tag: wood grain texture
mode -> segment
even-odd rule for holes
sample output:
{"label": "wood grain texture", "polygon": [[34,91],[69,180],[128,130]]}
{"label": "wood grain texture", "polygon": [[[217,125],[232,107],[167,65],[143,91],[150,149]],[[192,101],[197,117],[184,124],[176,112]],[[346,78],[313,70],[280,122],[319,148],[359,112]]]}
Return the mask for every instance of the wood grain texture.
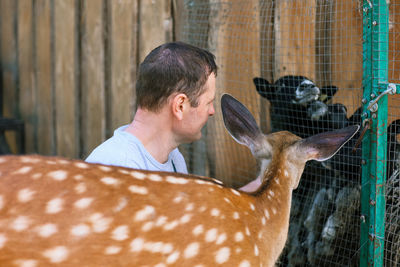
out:
{"label": "wood grain texture", "polygon": [[83,1],[82,9],[81,28],[82,38],[81,81],[82,98],[81,103],[81,121],[82,149],[80,157],[85,158],[97,146],[106,139],[106,121],[105,88],[105,61],[104,34],[103,1]]}
{"label": "wood grain texture", "polygon": [[67,0],[63,1],[54,1],[54,19],[55,67],[54,79],[56,116],[56,150],[58,155],[74,158],[79,157],[79,127],[77,79],[77,49],[76,16],[77,8],[75,0]]}
{"label": "wood grain texture", "polygon": [[136,73],[136,49],[132,45],[136,36],[137,0],[124,0],[122,1],[109,1],[108,5],[110,12],[109,31],[108,35],[110,63],[108,71],[110,72],[110,92],[108,101],[110,101],[109,106],[110,117],[108,117],[110,126],[109,133],[112,135],[113,130],[122,125],[130,123],[133,117],[134,100],[135,102],[134,91],[133,74]]}
{"label": "wood grain texture", "polygon": [[18,59],[19,86],[20,90],[19,101],[21,118],[24,118],[25,128],[25,145],[26,153],[34,153],[36,149],[37,130],[36,123],[37,114],[35,109],[36,103],[36,94],[34,84],[33,50],[33,25],[32,21],[33,17],[33,8],[32,1],[18,1]]}

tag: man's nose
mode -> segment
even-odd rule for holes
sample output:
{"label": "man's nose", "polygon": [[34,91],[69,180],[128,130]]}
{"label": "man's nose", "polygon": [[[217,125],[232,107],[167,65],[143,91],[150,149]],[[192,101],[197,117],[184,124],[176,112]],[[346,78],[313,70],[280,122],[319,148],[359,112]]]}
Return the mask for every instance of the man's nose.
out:
{"label": "man's nose", "polygon": [[209,112],[209,116],[213,116],[215,113],[214,105],[212,104],[210,109]]}

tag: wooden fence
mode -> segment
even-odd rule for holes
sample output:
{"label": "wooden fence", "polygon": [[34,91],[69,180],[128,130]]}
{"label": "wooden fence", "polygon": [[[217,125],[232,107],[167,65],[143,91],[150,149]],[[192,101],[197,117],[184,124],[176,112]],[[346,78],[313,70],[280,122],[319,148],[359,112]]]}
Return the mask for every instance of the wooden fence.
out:
{"label": "wooden fence", "polygon": [[[134,114],[136,72],[138,64],[151,49],[167,41],[182,40],[201,45],[216,54],[220,70],[217,79],[217,113],[208,125],[207,135],[202,146],[204,156],[200,161],[196,158],[187,158],[190,169],[201,174],[216,176],[229,183],[238,176],[238,170],[243,170],[243,178],[235,183],[242,184],[255,174],[256,166],[247,149],[236,144],[226,132],[222,125],[219,109],[219,96],[225,92],[234,94],[256,115],[264,130],[268,130],[268,103],[256,94],[252,80],[256,76],[262,76],[271,81],[287,74],[305,75],[321,86],[333,83],[341,89],[334,100],[347,105],[350,116],[361,103],[362,59],[362,23],[359,1],[339,0],[335,1],[299,0],[266,1],[252,0],[151,0],[0,0],[0,58],[3,93],[3,115],[24,119],[26,127],[26,152],[80,158],[86,157],[94,147],[112,135],[115,128],[130,122]],[[397,53],[392,53],[391,75],[392,81],[399,82],[399,62]],[[397,119],[396,104],[389,104],[393,107],[391,120]],[[391,51],[396,49],[392,34]],[[8,135],[9,142],[14,143],[13,136]],[[395,103],[395,97],[391,97],[390,103]],[[192,9],[201,5],[201,10]]]}

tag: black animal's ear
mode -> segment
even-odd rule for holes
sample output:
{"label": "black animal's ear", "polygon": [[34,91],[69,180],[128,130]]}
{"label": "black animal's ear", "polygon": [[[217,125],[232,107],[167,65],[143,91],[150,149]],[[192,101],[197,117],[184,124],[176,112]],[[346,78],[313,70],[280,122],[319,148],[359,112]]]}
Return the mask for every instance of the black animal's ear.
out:
{"label": "black animal's ear", "polygon": [[256,87],[257,92],[263,97],[268,99],[269,100],[273,100],[275,96],[276,87],[274,84],[270,84],[266,79],[258,77],[253,78],[253,80]]}
{"label": "black animal's ear", "polygon": [[297,157],[303,157],[306,161],[309,160],[325,161],[335,155],[345,143],[349,141],[358,131],[360,127],[358,125],[354,125],[348,127],[333,131],[321,133],[307,138],[302,140],[298,144],[297,154],[298,153]]}

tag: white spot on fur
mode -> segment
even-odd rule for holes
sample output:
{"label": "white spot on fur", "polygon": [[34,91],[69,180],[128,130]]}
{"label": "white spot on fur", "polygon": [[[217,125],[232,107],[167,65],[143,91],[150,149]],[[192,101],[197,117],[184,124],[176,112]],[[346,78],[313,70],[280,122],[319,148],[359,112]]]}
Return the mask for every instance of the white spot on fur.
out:
{"label": "white spot on fur", "polygon": [[70,161],[61,159],[59,159],[58,158],[57,163],[62,164],[64,164],[65,165],[70,163]]}
{"label": "white spot on fur", "polygon": [[27,229],[31,223],[31,220],[26,216],[19,216],[12,222],[11,227],[11,228],[17,232],[19,232],[23,231]]}
{"label": "white spot on fur", "polygon": [[85,192],[86,192],[87,188],[85,183],[82,182],[82,183],[77,184],[75,187],[75,191],[77,194],[81,194]]}
{"label": "white spot on fur", "polygon": [[178,226],[179,224],[180,223],[176,220],[172,221],[168,223],[165,224],[163,228],[163,229],[167,231],[172,230]]}
{"label": "white spot on fur", "polygon": [[233,218],[236,220],[240,218],[240,216],[238,212],[234,212],[233,214]]}
{"label": "white spot on fur", "polygon": [[215,185],[213,183],[206,181],[198,179],[196,179],[195,181],[194,179],[195,183],[203,185]]}
{"label": "white spot on fur", "polygon": [[84,209],[89,207],[93,201],[93,198],[87,197],[86,198],[82,198],[78,200],[74,203],[74,206],[79,209]]}
{"label": "white spot on fur", "polygon": [[147,177],[152,181],[156,181],[157,182],[162,181],[162,177],[160,175],[156,174],[151,174]]}
{"label": "white spot on fur", "polygon": [[259,250],[257,245],[255,245],[254,248],[254,255],[257,256],[259,255]]}
{"label": "white spot on fur", "polygon": [[102,182],[107,185],[112,185],[114,186],[119,184],[121,182],[117,179],[112,177],[104,177],[100,179],[101,181]]}
{"label": "white spot on fur", "polygon": [[113,255],[118,254],[121,250],[122,248],[118,246],[108,246],[105,250],[104,254],[105,253],[107,255]]}
{"label": "white spot on fur", "polygon": [[244,237],[243,233],[241,232],[237,232],[234,237],[236,242],[239,242],[243,241]]}
{"label": "white spot on fur", "polygon": [[138,194],[144,195],[148,194],[148,190],[147,188],[142,186],[130,185],[128,188],[130,192]]}
{"label": "white spot on fur", "polygon": [[277,212],[277,211],[273,206],[271,209],[273,214],[276,214]]}
{"label": "white spot on fur", "polygon": [[264,210],[264,214],[267,220],[268,218],[269,220],[270,216],[269,211],[266,209]]}
{"label": "white spot on fur", "polygon": [[199,224],[201,225],[197,225],[193,230],[192,233],[196,236],[202,234],[204,231],[203,225]]}
{"label": "white spot on fur", "polygon": [[144,208],[136,212],[135,217],[135,221],[142,221],[148,219],[152,214],[153,216],[155,212],[155,208],[152,206],[146,205]]}
{"label": "white spot on fur", "polygon": [[211,215],[216,217],[220,215],[220,213],[219,209],[213,208],[211,211]]}
{"label": "white spot on fur", "polygon": [[38,266],[38,262],[37,260],[29,259],[19,259],[12,262],[18,267],[34,267]]}
{"label": "white spot on fur", "polygon": [[171,264],[175,263],[178,259],[180,255],[179,251],[176,251],[173,253],[168,257],[166,262],[168,263],[166,264]]}
{"label": "white spot on fur", "polygon": [[32,179],[36,180],[42,177],[44,175],[41,173],[36,173],[32,175]]}
{"label": "white spot on fur", "polygon": [[32,167],[30,166],[25,166],[13,172],[12,174],[26,174],[32,170]]}
{"label": "white spot on fur", "polygon": [[62,246],[58,246],[47,250],[43,253],[43,256],[47,258],[53,263],[59,263],[65,261],[68,257],[69,253],[66,247]]}
{"label": "white spot on fur", "polygon": [[7,237],[4,235],[6,234],[0,233],[0,249],[2,249],[5,245],[5,244],[7,241]]}
{"label": "white spot on fur", "polygon": [[48,176],[57,181],[62,181],[66,179],[67,177],[67,172],[63,170],[56,170],[58,171],[53,171],[49,173],[48,172]]}
{"label": "white spot on fur", "polygon": [[224,201],[230,204],[231,202],[228,198],[224,197]]}
{"label": "white spot on fur", "polygon": [[116,207],[113,208],[114,213],[115,212],[119,212],[127,206],[128,202],[127,198],[125,197],[121,197],[119,200],[119,201]]}
{"label": "white spot on fur", "polygon": [[139,252],[143,250],[144,242],[145,241],[141,238],[135,238],[130,244],[130,250],[133,252]]}
{"label": "white spot on fur", "polygon": [[108,172],[112,170],[110,167],[106,166],[99,166],[98,168],[103,171],[106,172]]}
{"label": "white spot on fur", "polygon": [[56,225],[51,223],[49,223],[36,227],[36,230],[39,236],[45,238],[47,238],[58,232],[58,229]]}
{"label": "white spot on fur", "polygon": [[127,225],[123,225],[116,227],[112,232],[112,239],[119,241],[121,241],[125,240],[129,238],[129,229]]}
{"label": "white spot on fur", "polygon": [[207,210],[206,206],[202,206],[199,208],[199,212],[203,212]]}
{"label": "white spot on fur", "polygon": [[97,233],[101,233],[105,231],[109,228],[112,221],[112,218],[109,218],[105,217],[100,213],[94,213],[96,214],[92,214],[89,219],[92,224],[93,231]]}
{"label": "white spot on fur", "polygon": [[236,191],[238,190],[232,189],[231,188],[231,192],[235,194],[236,195],[240,196],[240,192]]}
{"label": "white spot on fur", "polygon": [[219,245],[223,243],[223,241],[224,243],[227,237],[225,233],[223,233],[219,235],[216,241],[216,244]]}
{"label": "white spot on fur", "polygon": [[270,197],[273,197],[275,195],[273,191],[271,190],[267,193],[270,193],[268,194],[272,196]]}
{"label": "white spot on fur", "polygon": [[132,177],[137,179],[142,180],[146,177],[146,174],[145,174],[141,172],[136,171],[132,171],[130,174]]}
{"label": "white spot on fur", "polygon": [[[24,156],[20,158],[21,162],[26,163],[37,163],[41,160],[38,158],[36,158],[28,156]],[[3,162],[6,160],[2,161]]]}
{"label": "white spot on fur", "polygon": [[187,258],[191,258],[197,255],[199,251],[199,243],[197,242],[193,242],[186,247],[184,251],[184,257]]}
{"label": "white spot on fur", "polygon": [[174,184],[186,184],[188,183],[188,179],[174,177],[172,176],[167,176],[166,179],[167,182]]}
{"label": "white spot on fur", "polygon": [[181,224],[184,224],[189,222],[192,216],[191,214],[186,214],[182,216],[179,221]]}
{"label": "white spot on fur", "polygon": [[74,165],[79,168],[84,169],[90,168],[89,167],[89,165],[85,163],[81,162],[76,162]]}
{"label": "white spot on fur", "polygon": [[261,219],[262,225],[266,225],[266,221],[265,217],[262,217]]}
{"label": "white spot on fur", "polygon": [[289,175],[288,171],[286,170],[285,169],[284,174],[287,178]]}
{"label": "white spot on fur", "polygon": [[55,198],[47,202],[46,209],[46,213],[51,214],[59,213],[63,208],[63,200],[59,198]]}
{"label": "white spot on fur", "polygon": [[144,224],[143,225],[141,229],[142,229],[142,231],[146,232],[151,230],[154,226],[154,222],[150,221],[148,222],[147,222]]}
{"label": "white spot on fur", "polygon": [[250,203],[250,206],[251,210],[255,211],[255,208],[254,204]]}
{"label": "white spot on fur", "polygon": [[89,232],[91,231],[89,226],[85,224],[79,224],[77,225],[72,227],[70,233],[71,231],[71,234],[77,237],[84,237],[91,233]]}
{"label": "white spot on fur", "polygon": [[130,173],[126,170],[124,169],[123,169],[118,169],[118,172],[126,175]]}
{"label": "white spot on fur", "polygon": [[160,216],[159,218],[158,216],[156,223],[155,221],[155,226],[159,227],[164,225],[166,223],[168,218],[165,216]]}
{"label": "white spot on fur", "polygon": [[243,260],[239,265],[239,267],[250,267],[251,266],[249,261],[245,260]]}
{"label": "white spot on fur", "polygon": [[4,206],[4,202],[5,202],[3,195],[0,195],[0,210],[2,210]]}
{"label": "white spot on fur", "polygon": [[24,188],[26,189],[21,189],[18,193],[18,200],[23,203],[28,202],[33,199],[33,195],[35,194],[35,191],[30,190],[29,188]]}
{"label": "white spot on fur", "polygon": [[178,204],[179,203],[183,200],[183,197],[181,196],[176,196],[173,200],[173,202]]}
{"label": "white spot on fur", "polygon": [[250,231],[248,227],[246,227],[245,230],[246,235],[249,236],[250,236]]}
{"label": "white spot on fur", "polygon": [[223,185],[223,182],[219,180],[212,178],[212,180],[218,184]]}
{"label": "white spot on fur", "polygon": [[185,211],[192,211],[194,208],[194,204],[192,203],[188,203],[185,208]]}
{"label": "white spot on fur", "polygon": [[217,236],[217,229],[215,228],[213,228],[211,229],[206,232],[205,239],[208,242],[214,242],[216,240]]}
{"label": "white spot on fur", "polygon": [[220,249],[216,252],[215,261],[219,264],[220,264],[224,263],[228,261],[230,256],[230,249],[228,247],[224,247]]}
{"label": "white spot on fur", "polygon": [[84,178],[83,175],[79,174],[77,174],[73,176],[73,179],[77,181],[79,181],[83,179]]}

